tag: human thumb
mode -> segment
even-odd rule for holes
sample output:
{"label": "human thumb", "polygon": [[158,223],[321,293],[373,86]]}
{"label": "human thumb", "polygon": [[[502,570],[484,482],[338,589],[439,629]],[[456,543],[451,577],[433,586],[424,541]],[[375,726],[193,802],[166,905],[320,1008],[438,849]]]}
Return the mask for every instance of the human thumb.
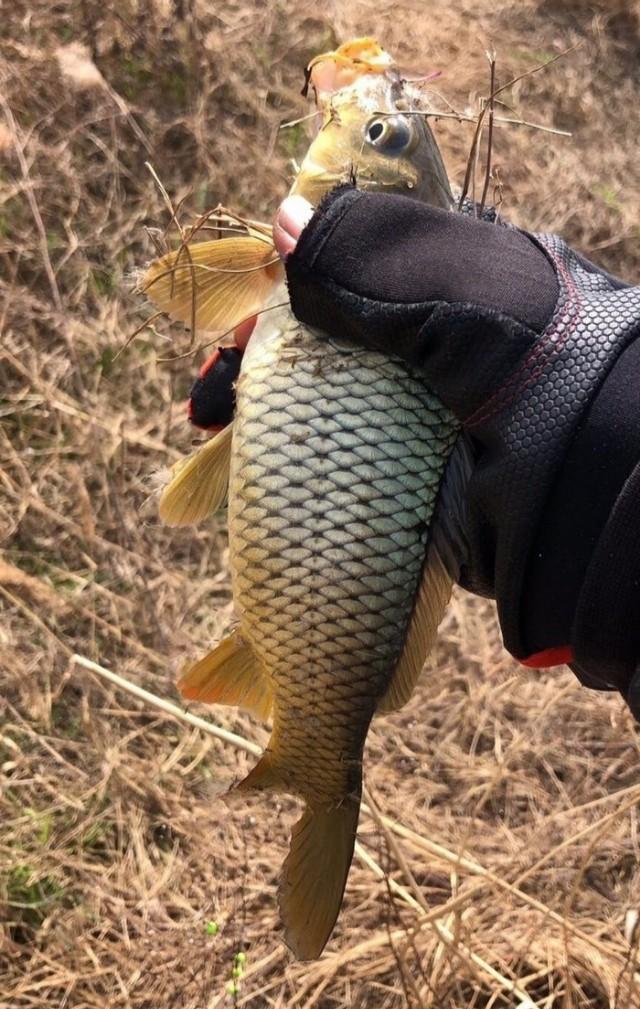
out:
{"label": "human thumb", "polygon": [[283,259],[293,252],[299,237],[302,231],[313,215],[314,209],[306,199],[299,195],[291,195],[284,199],[275,215],[273,230],[273,241],[278,252]]}

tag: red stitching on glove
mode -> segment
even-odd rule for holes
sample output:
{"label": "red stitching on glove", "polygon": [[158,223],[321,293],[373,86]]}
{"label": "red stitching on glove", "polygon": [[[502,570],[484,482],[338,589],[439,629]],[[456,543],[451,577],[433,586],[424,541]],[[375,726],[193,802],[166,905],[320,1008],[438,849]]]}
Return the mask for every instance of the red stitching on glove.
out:
{"label": "red stitching on glove", "polygon": [[[516,399],[519,393],[539,378],[543,373],[547,364],[562,347],[573,332],[579,318],[579,312],[583,300],[579,297],[575,283],[567,269],[562,263],[557,263],[557,268],[562,277],[568,292],[567,301],[561,314],[545,335],[535,343],[529,355],[520,366],[493,395],[492,397],[464,422],[465,427],[476,427],[480,424],[489,420]],[[554,344],[552,339],[557,333],[560,324],[565,322],[572,311],[573,315],[571,322],[566,324],[563,337]],[[541,356],[543,360],[527,375],[525,381],[518,381]],[[544,356],[550,343],[552,344],[550,354]]]}

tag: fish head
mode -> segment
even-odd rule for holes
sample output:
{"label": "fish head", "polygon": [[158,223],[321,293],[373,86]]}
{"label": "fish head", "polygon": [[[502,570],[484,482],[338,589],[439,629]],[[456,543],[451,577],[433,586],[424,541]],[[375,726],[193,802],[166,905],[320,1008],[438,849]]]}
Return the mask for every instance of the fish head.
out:
{"label": "fish head", "polygon": [[341,183],[352,182],[363,189],[402,194],[432,205],[451,209],[453,201],[442,157],[427,121],[424,93],[400,77],[387,53],[370,38],[348,42],[335,51],[315,58],[308,66],[308,83],[314,90],[321,125],[303,161],[291,191],[317,205],[325,193]]}

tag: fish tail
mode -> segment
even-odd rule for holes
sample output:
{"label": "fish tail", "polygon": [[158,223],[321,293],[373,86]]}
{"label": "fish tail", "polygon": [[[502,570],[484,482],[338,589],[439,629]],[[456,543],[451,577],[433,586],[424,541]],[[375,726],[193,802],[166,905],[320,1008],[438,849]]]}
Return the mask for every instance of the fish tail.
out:
{"label": "fish tail", "polygon": [[279,894],[279,905],[285,932],[285,942],[299,960],[311,960],[320,956],[338,917],[354,849],[360,804],[359,799],[348,798],[340,806],[329,808],[314,808],[308,804],[302,817],[293,827],[289,853],[283,865]]}
{"label": "fish tail", "polygon": [[[319,957],[331,933],[339,913],[354,849],[360,806],[361,782],[339,805],[314,806],[308,802],[302,816],[293,827],[289,852],[283,864],[279,893],[279,905],[286,943],[299,960],[310,960]],[[232,791],[242,791],[250,789],[295,792],[286,776],[286,769],[279,766],[275,747],[265,752],[256,766]]]}

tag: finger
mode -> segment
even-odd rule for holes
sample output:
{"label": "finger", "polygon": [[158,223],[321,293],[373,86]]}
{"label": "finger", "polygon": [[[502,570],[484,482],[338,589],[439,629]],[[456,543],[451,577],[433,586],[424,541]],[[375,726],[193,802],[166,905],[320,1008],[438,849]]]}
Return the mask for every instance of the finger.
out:
{"label": "finger", "polygon": [[282,258],[286,258],[295,248],[298,239],[302,231],[314,213],[314,209],[308,201],[299,195],[293,195],[286,198],[282,203],[276,215],[274,223],[273,237],[276,248]]}

